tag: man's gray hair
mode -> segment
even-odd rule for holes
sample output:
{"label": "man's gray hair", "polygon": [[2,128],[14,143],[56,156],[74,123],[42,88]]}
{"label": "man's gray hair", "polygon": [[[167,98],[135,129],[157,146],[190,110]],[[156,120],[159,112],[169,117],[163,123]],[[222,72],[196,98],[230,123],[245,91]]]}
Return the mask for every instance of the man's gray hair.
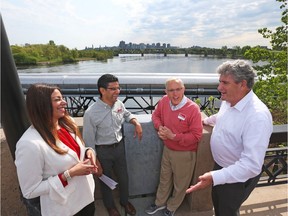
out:
{"label": "man's gray hair", "polygon": [[248,81],[247,82],[247,87],[251,90],[254,85],[256,75],[255,71],[252,67],[247,61],[241,60],[236,60],[234,61],[227,61],[220,65],[217,69],[217,73],[221,75],[232,75],[235,82],[238,83],[244,80]]}
{"label": "man's gray hair", "polygon": [[182,79],[175,77],[171,77],[167,79],[165,83],[165,87],[167,90],[167,87],[169,83],[169,82],[174,81],[180,83],[182,87],[184,87],[184,83]]}

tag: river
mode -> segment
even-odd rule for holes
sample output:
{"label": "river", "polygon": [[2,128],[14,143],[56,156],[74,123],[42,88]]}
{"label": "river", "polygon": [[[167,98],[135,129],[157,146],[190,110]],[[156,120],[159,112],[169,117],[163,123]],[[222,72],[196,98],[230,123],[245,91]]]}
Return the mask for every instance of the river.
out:
{"label": "river", "polygon": [[146,54],[143,56],[136,54],[133,55],[129,54],[122,54],[118,56],[108,60],[104,62],[93,60],[85,61],[81,61],[77,63],[71,64],[60,65],[52,66],[47,65],[43,66],[31,67],[24,69],[18,69],[18,73],[62,73],[67,74],[72,73],[83,74],[92,73],[90,74],[121,73],[175,73],[215,73],[217,67],[223,62],[231,59],[222,58],[204,57],[197,55],[189,55],[185,58],[184,54],[180,55],[167,55],[165,58],[163,54]]}

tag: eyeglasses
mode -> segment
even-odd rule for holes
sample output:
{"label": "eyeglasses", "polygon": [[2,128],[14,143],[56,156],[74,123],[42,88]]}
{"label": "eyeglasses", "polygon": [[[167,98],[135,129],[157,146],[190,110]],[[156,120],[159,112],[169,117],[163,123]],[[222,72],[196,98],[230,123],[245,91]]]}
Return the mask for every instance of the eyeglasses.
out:
{"label": "eyeglasses", "polygon": [[170,93],[175,92],[179,92],[184,88],[177,88],[175,89],[168,89],[166,90]]}
{"label": "eyeglasses", "polygon": [[120,92],[121,88],[119,87],[109,87],[105,88],[108,89],[112,91],[115,91],[119,90]]}

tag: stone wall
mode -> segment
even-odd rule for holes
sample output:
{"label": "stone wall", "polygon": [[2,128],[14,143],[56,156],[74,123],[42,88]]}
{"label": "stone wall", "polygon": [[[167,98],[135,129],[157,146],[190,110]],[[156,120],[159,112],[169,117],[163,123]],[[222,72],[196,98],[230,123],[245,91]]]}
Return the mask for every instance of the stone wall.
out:
{"label": "stone wall", "polygon": [[[137,115],[143,129],[143,137],[141,141],[133,137],[135,128],[134,126],[128,123],[124,124],[125,143],[129,180],[129,192],[130,196],[156,193],[159,180],[161,158],[162,156],[163,143],[158,137],[157,133],[153,125],[150,114],[145,114],[143,115]],[[210,148],[210,137],[212,128],[208,126],[204,126],[202,139],[201,139],[197,153],[197,158],[194,176],[191,180],[191,183],[195,184],[199,176],[212,169],[214,164]],[[188,202],[191,210],[200,211],[212,210],[211,191],[211,186],[210,188],[195,192],[186,196]]]}

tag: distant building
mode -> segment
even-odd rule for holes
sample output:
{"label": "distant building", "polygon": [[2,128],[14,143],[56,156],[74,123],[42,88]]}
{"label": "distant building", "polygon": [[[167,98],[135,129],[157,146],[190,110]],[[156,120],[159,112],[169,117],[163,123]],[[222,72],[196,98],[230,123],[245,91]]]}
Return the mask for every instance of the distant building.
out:
{"label": "distant building", "polygon": [[137,44],[130,42],[127,44],[123,40],[119,42],[119,44],[118,48],[123,49],[142,49],[140,50],[147,49],[174,49],[178,47],[173,47],[168,43],[169,44],[163,43],[162,46],[160,42],[149,44],[145,44],[143,43]]}
{"label": "distant building", "polygon": [[125,41],[120,41],[119,46],[119,48],[124,49],[125,49]]}

